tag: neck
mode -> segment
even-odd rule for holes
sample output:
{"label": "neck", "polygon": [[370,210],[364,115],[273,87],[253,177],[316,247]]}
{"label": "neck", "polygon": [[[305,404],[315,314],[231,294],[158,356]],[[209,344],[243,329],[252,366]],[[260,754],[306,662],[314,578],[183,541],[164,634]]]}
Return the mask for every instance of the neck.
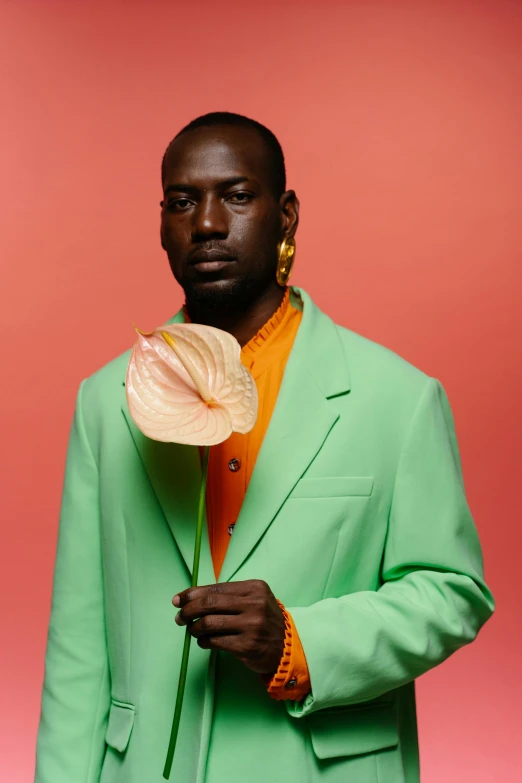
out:
{"label": "neck", "polygon": [[251,339],[264,325],[279,308],[283,300],[286,289],[276,285],[268,289],[245,309],[228,308],[218,309],[212,309],[191,305],[186,308],[191,321],[218,328],[228,332],[234,336],[242,347],[248,343]]}

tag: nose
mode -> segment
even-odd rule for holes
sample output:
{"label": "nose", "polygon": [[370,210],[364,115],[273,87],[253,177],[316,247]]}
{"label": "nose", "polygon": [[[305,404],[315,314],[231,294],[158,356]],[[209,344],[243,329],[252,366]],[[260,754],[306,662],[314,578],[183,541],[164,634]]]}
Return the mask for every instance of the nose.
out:
{"label": "nose", "polygon": [[194,211],[194,216],[192,228],[192,239],[194,242],[203,241],[213,238],[227,238],[229,231],[226,209],[220,198],[211,193],[207,193],[201,200]]}

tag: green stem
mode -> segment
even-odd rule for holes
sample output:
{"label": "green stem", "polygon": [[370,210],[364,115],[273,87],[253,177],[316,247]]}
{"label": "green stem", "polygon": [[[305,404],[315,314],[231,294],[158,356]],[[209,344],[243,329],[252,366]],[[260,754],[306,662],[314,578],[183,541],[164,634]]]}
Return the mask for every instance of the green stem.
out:
{"label": "green stem", "polygon": [[[190,645],[192,637],[187,626],[185,634],[180,673],[174,715],[166,760],[163,773],[164,779],[169,780],[178,733],[182,707],[187,674]],[[191,587],[197,586],[199,568],[205,504],[210,446],[205,446],[203,451],[202,470],[202,479],[200,489],[199,503],[194,552]]]}

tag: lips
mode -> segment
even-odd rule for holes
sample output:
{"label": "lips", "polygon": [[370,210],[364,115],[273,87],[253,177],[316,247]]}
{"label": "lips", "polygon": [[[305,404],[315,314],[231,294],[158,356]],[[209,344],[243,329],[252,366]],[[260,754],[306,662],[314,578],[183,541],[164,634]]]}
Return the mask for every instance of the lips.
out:
{"label": "lips", "polygon": [[202,261],[195,263],[192,265],[198,272],[203,273],[207,273],[218,272],[230,265],[231,259],[226,260],[222,260]]}
{"label": "lips", "polygon": [[189,255],[188,260],[189,264],[193,267],[200,273],[215,273],[220,271],[232,262],[236,260],[234,256],[225,251],[218,248],[210,249],[205,249],[201,248]]}
{"label": "lips", "polygon": [[213,249],[205,249],[201,248],[188,255],[188,260],[191,265],[199,265],[203,263],[228,262],[235,260],[235,257],[223,250],[217,248]]}

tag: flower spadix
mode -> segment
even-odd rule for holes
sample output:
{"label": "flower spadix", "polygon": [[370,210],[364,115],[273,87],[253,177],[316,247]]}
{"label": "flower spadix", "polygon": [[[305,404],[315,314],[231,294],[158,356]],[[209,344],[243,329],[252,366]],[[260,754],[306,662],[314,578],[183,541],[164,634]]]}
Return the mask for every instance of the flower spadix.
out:
{"label": "flower spadix", "polygon": [[256,385],[251,375],[241,362],[239,342],[230,334],[220,329],[199,324],[166,324],[149,333],[144,333],[136,329],[138,337],[129,361],[126,382],[126,395],[131,416],[140,430],[154,440],[204,446],[218,444],[227,439],[232,432],[248,433],[256,423],[258,402]]}

